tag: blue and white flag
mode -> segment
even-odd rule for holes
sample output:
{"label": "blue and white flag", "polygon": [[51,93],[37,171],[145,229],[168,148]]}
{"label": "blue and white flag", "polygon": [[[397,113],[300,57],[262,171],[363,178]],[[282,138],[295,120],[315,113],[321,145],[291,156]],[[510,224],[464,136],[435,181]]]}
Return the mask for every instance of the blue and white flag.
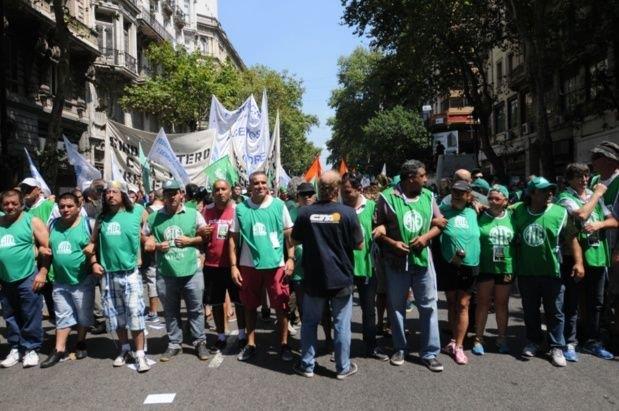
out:
{"label": "blue and white flag", "polygon": [[69,163],[73,165],[77,180],[77,186],[82,187],[83,183],[92,181],[96,179],[102,179],[101,172],[88,162],[88,160],[78,152],[76,145],[72,144],[63,134],[63,139]]}
{"label": "blue and white flag", "polygon": [[111,159],[112,163],[112,180],[122,182],[122,183],[127,184],[127,183],[124,177],[123,173],[120,168],[117,161],[113,155]]}
{"label": "blue and white flag", "polygon": [[190,178],[187,172],[181,164],[171,147],[163,128],[161,128],[149,152],[148,156],[149,160],[166,168],[172,175],[175,180],[181,182],[185,185],[190,183]]}
{"label": "blue and white flag", "polygon": [[36,167],[33,162],[26,148],[24,146],[24,150],[28,161],[31,174],[31,175],[34,179],[38,181],[41,186],[41,189],[45,195],[45,196],[49,196],[51,195],[51,191],[41,175]]}

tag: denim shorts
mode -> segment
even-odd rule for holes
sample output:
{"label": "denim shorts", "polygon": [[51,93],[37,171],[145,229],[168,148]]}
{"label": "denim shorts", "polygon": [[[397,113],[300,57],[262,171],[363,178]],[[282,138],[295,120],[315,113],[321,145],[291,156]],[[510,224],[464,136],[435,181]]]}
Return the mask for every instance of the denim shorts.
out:
{"label": "denim shorts", "polygon": [[144,314],[145,304],[143,298],[143,288],[142,279],[137,268],[133,270],[112,272],[106,272],[103,277],[102,282],[102,298],[104,313],[108,323],[108,329],[109,331],[127,328],[132,331],[139,331],[145,329],[145,321]]}
{"label": "denim shorts", "polygon": [[54,308],[56,319],[56,329],[63,329],[78,325],[84,327],[88,327],[92,325],[93,321],[94,290],[97,280],[93,275],[89,275],[79,284],[73,285],[54,283],[53,287],[52,296],[54,303]]}

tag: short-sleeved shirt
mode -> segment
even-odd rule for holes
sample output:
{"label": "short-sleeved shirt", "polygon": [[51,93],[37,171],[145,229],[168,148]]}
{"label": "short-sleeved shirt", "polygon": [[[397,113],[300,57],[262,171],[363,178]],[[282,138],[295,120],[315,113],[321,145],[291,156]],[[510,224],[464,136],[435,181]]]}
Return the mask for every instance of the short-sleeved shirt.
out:
{"label": "short-sleeved shirt", "polygon": [[[253,257],[248,243],[242,242],[241,247],[240,258],[238,262],[238,265],[246,267],[254,267]],[[261,204],[255,204],[249,197],[246,201],[246,203],[250,208],[257,209],[265,209],[269,207],[275,199],[271,196],[267,196]],[[287,207],[283,206],[282,209],[282,214],[283,228],[284,230],[292,228],[293,224]],[[240,225],[238,216],[236,213],[230,229],[230,233],[239,233],[240,229]],[[279,266],[284,266],[284,257],[282,253],[282,257]]]}
{"label": "short-sleeved shirt", "polygon": [[464,257],[462,260],[462,265],[469,266],[478,266],[480,255],[480,235],[476,211],[469,207],[461,209],[455,209],[450,205],[441,205],[440,209],[447,220],[447,224],[444,228],[440,237],[441,253],[446,262],[451,262],[458,251],[464,251]]}
{"label": "short-sleeved shirt", "polygon": [[229,252],[228,233],[235,217],[235,212],[236,204],[232,201],[222,210],[218,209],[213,203],[205,207],[202,212],[206,224],[212,226],[213,230],[205,251],[205,266],[212,267],[230,267],[229,256]]}
{"label": "short-sleeved shirt", "polygon": [[353,252],[358,244],[363,242],[363,235],[355,209],[345,205],[331,202],[320,202],[300,208],[292,233],[293,240],[303,243],[303,261],[304,277],[303,282],[306,292],[310,295],[327,297],[344,292],[348,293],[352,291],[354,264]]}

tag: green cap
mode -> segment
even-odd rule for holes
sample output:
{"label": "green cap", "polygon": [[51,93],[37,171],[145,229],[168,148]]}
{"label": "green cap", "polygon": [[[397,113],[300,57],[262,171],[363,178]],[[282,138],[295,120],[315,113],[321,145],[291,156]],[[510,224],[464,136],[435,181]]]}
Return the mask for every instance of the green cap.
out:
{"label": "green cap", "polygon": [[494,191],[501,193],[505,198],[509,198],[509,194],[508,190],[505,186],[497,184],[495,184],[490,188],[489,192]]}
{"label": "green cap", "polygon": [[481,189],[487,192],[491,189],[490,185],[485,179],[481,178],[477,178],[471,183],[471,187]]}
{"label": "green cap", "polygon": [[170,190],[181,190],[182,188],[182,186],[178,181],[174,180],[169,180],[163,183],[162,189],[163,191]]}
{"label": "green cap", "polygon": [[395,175],[397,176],[394,176],[390,184],[389,185],[390,187],[394,187],[399,183],[400,183],[401,178],[400,175]]}
{"label": "green cap", "polygon": [[535,176],[537,177],[532,178],[527,185],[527,190],[531,190],[535,189],[540,190],[555,189],[556,185],[550,182],[545,178],[540,176]]}

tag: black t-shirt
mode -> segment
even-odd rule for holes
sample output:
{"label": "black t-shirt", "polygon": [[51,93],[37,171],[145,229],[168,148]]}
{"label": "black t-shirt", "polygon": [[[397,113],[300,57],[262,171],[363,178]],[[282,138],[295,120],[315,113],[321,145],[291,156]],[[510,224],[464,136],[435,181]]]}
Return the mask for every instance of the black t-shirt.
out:
{"label": "black t-shirt", "polygon": [[347,295],[352,292],[354,263],[353,252],[357,245],[363,241],[363,236],[356,212],[353,208],[338,203],[328,202],[320,202],[315,204],[299,208],[299,213],[292,232],[292,238],[303,244],[303,262],[304,276],[303,283],[306,293],[313,296],[328,297]]}

